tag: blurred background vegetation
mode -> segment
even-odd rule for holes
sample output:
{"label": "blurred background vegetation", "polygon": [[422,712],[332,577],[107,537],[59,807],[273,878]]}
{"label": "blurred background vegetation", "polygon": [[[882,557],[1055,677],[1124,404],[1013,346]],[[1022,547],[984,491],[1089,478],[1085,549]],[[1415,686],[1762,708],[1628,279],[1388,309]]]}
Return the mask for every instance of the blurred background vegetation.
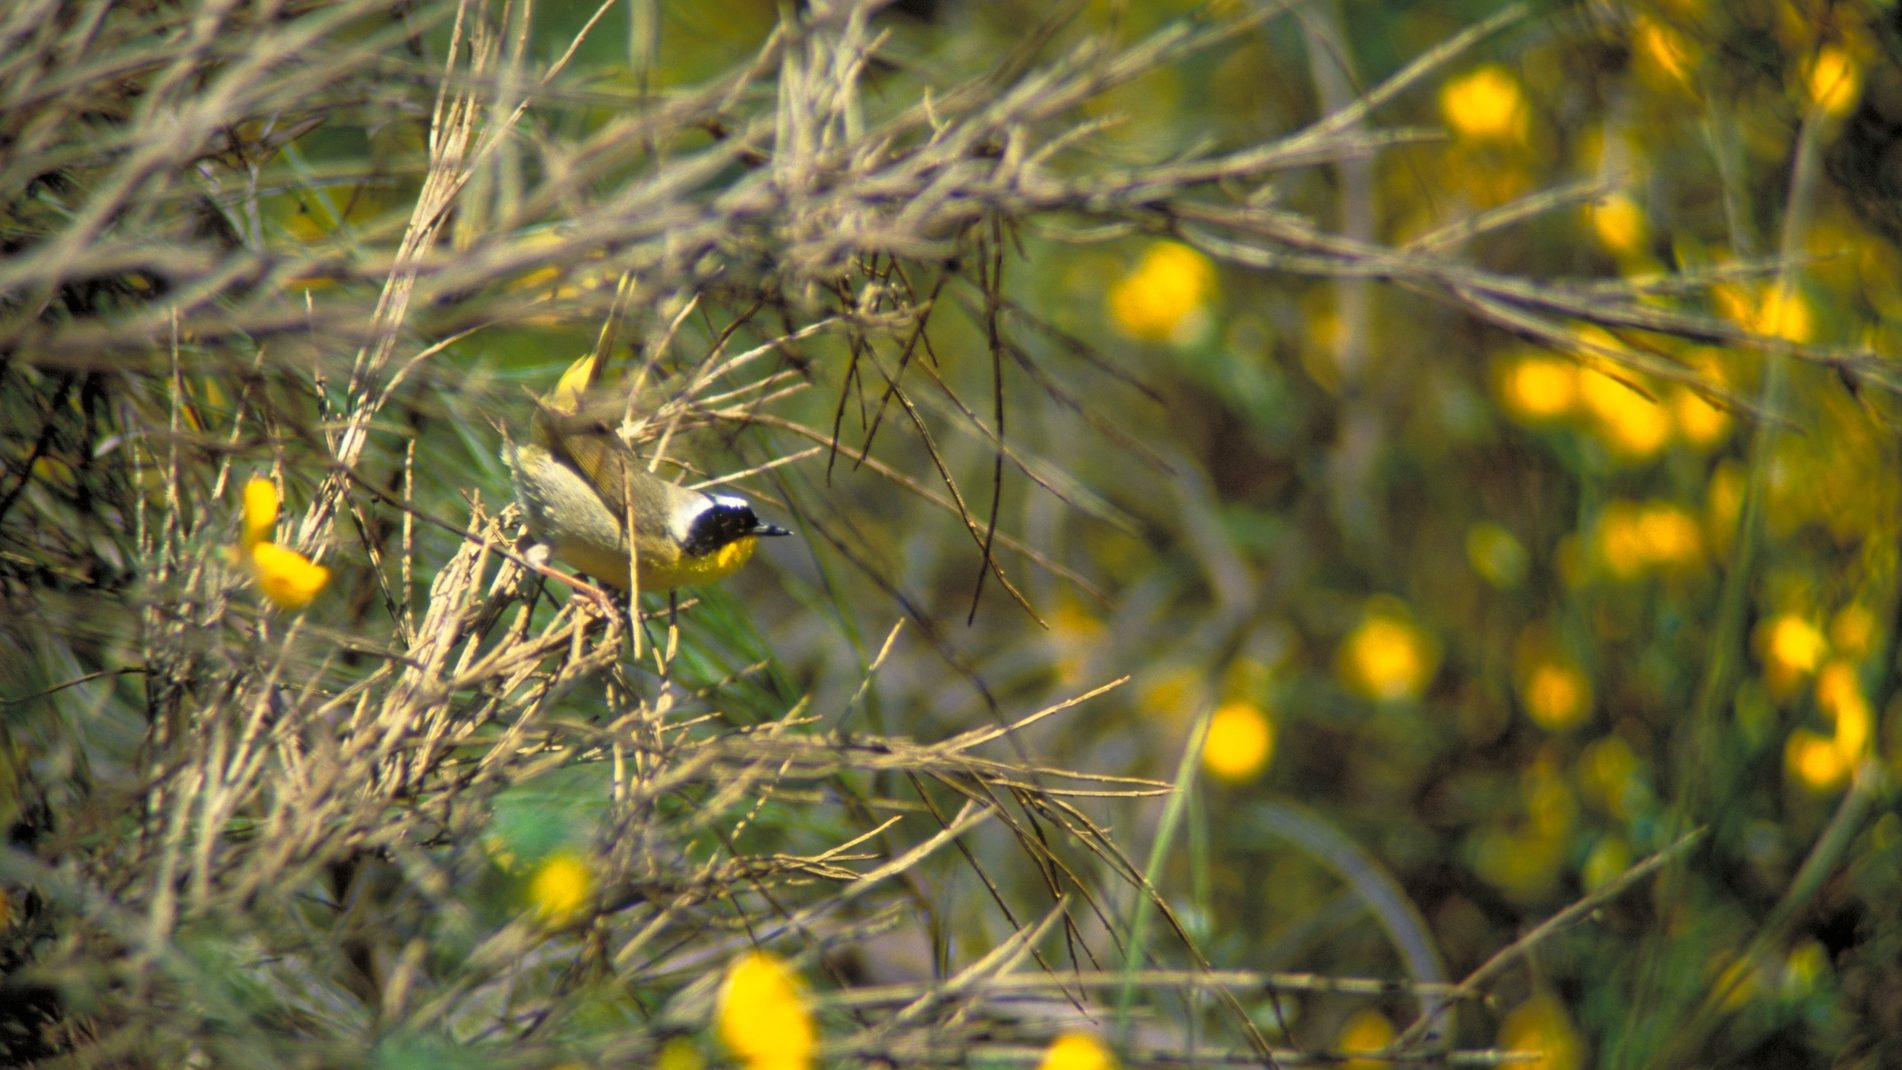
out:
{"label": "blurred background vegetation", "polygon": [[[1128,1065],[1533,1057],[1546,1068],[1902,1064],[1902,713],[1895,686],[1902,473],[1894,425],[1902,299],[1902,17],[1880,0],[1496,2],[607,3],[22,2],[0,18],[0,808],[1,1052],[66,1065],[1089,1065],[1107,1049]],[[617,363],[604,403],[670,477],[725,476],[801,539],[773,541],[744,573],[629,627],[527,573],[500,444],[575,358],[599,350]]]}

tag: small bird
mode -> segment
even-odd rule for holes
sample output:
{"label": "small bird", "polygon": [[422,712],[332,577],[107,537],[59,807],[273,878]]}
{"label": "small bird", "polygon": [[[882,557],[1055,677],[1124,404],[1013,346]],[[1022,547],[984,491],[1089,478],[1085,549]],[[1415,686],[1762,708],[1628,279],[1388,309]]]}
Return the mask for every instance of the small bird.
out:
{"label": "small bird", "polygon": [[[761,521],[744,497],[685,488],[646,471],[608,427],[576,416],[582,394],[596,377],[597,358],[584,357],[568,370],[552,393],[537,402],[532,442],[517,446],[504,434],[503,458],[511,470],[516,494],[533,536],[556,558],[606,584],[625,591],[633,578],[641,591],[665,591],[713,583],[733,573],[750,559],[760,537],[791,535],[789,530]],[[631,554],[628,533],[630,519],[633,533]]]}

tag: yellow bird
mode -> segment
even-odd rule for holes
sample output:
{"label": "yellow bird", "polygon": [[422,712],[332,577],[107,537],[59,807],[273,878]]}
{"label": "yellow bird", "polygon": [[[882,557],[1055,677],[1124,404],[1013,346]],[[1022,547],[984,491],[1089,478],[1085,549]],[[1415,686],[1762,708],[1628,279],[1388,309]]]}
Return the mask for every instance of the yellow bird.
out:
{"label": "yellow bird", "polygon": [[[759,520],[746,498],[685,488],[648,472],[606,425],[577,416],[583,391],[595,380],[596,359],[586,356],[569,369],[553,392],[537,405],[533,442],[517,446],[504,434],[503,458],[511,469],[515,490],[532,535],[556,558],[614,588],[628,590],[633,561],[640,591],[663,591],[714,583],[738,569],[752,556],[760,537],[791,535],[789,530]],[[629,521],[634,535],[630,554]]]}

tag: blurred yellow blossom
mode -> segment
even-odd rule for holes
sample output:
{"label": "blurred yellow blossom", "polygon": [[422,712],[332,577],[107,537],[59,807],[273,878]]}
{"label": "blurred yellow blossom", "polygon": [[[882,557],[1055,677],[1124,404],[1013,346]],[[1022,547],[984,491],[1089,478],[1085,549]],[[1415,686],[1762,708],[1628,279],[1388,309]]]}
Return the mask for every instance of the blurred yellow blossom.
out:
{"label": "blurred yellow blossom", "polygon": [[1632,21],[1632,48],[1639,61],[1637,67],[1641,75],[1659,87],[1688,88],[1691,84],[1691,75],[1700,58],[1694,46],[1674,28],[1649,15],[1640,15]]}
{"label": "blurred yellow blossom", "polygon": [[1712,403],[1696,391],[1679,385],[1671,393],[1671,410],[1680,435],[1688,443],[1706,449],[1719,444],[1728,434],[1731,427],[1731,418],[1728,411]]}
{"label": "blurred yellow blossom", "polygon": [[[1869,751],[1875,718],[1852,663],[1842,660],[1830,660],[1817,672],[1816,695],[1818,707],[1832,726],[1828,733],[1798,727],[1791,732],[1785,743],[1785,767],[1790,776],[1812,791],[1826,792],[1841,788]],[[1821,657],[1822,641],[1820,635],[1815,640],[1816,656]]]}
{"label": "blurred yellow blossom", "polygon": [[1760,334],[1797,343],[1807,343],[1813,339],[1813,318],[1808,300],[1787,283],[1769,286],[1758,303],[1743,324]]}
{"label": "blurred yellow blossom", "polygon": [[539,918],[551,925],[563,925],[577,917],[590,901],[594,886],[594,873],[587,860],[572,852],[558,852],[543,860],[535,869],[529,880],[527,891],[528,900]]}
{"label": "blurred yellow blossom", "polygon": [[1672,428],[1670,413],[1656,401],[1640,392],[1631,383],[1636,381],[1629,373],[1621,372],[1618,378],[1597,369],[1585,369],[1580,372],[1580,395],[1586,409],[1594,418],[1601,436],[1616,454],[1635,460],[1646,459],[1658,453],[1669,440]]}
{"label": "blurred yellow blossom", "polygon": [[1259,776],[1272,757],[1274,738],[1273,724],[1266,712],[1252,703],[1238,701],[1227,703],[1216,709],[1211,717],[1202,752],[1203,765],[1214,778],[1232,783],[1246,782]]}
{"label": "blurred yellow blossom", "polygon": [[[1669,404],[1679,437],[1693,446],[1708,449],[1721,443],[1729,434],[1732,423],[1731,413],[1720,403],[1712,400],[1688,384],[1677,384],[1670,391]],[[1719,397],[1731,384],[1725,351],[1705,346],[1691,351],[1685,358],[1685,365],[1696,373],[1699,382],[1705,384]]]}
{"label": "blurred yellow blossom", "polygon": [[1595,236],[1604,248],[1621,257],[1630,257],[1642,252],[1649,237],[1648,223],[1642,211],[1634,199],[1627,194],[1620,192],[1607,195],[1587,206],[1588,220]]}
{"label": "blurred yellow blossom", "polygon": [[1865,695],[1854,666],[1847,661],[1832,660],[1817,675],[1816,692],[1818,704],[1833,723],[1834,731],[1832,741],[1847,763],[1859,762],[1867,754],[1874,726],[1874,713]]}
{"label": "blurred yellow blossom", "polygon": [[1810,104],[1829,116],[1838,117],[1847,114],[1860,96],[1862,80],[1862,67],[1849,52],[1839,45],[1829,44],[1818,48],[1806,64],[1803,74],[1803,83]]}
{"label": "blurred yellow blossom", "polygon": [[261,591],[270,602],[285,610],[298,610],[309,604],[328,582],[330,572],[327,567],[313,562],[301,552],[269,541],[279,512],[280,499],[276,486],[269,480],[260,477],[249,480],[243,488],[243,530],[241,547],[231,552],[231,558],[246,567]]}
{"label": "blurred yellow blossom", "polygon": [[1827,792],[1839,788],[1846,782],[1853,767],[1836,745],[1834,739],[1806,728],[1797,728],[1790,733],[1785,746],[1785,766],[1789,774],[1812,791]]}
{"label": "blurred yellow blossom", "polygon": [[[1381,1011],[1371,1007],[1365,1007],[1356,1011],[1343,1022],[1336,1037],[1335,1046],[1340,1053],[1350,1056],[1375,1054],[1383,1051],[1393,1043],[1397,1035],[1394,1025]],[[1380,1070],[1394,1065],[1391,1059],[1350,1058],[1341,1064],[1344,1070]]]}
{"label": "blurred yellow blossom", "polygon": [[1549,731],[1566,731],[1576,727],[1588,717],[1592,709],[1593,693],[1591,682],[1576,664],[1562,657],[1548,655],[1535,658],[1522,671],[1520,682],[1521,697],[1530,720]]}
{"label": "blurred yellow blossom", "polygon": [[1703,557],[1703,539],[1696,523],[1684,509],[1670,502],[1637,503],[1621,500],[1608,503],[1599,517],[1595,539],[1600,558],[1614,576],[1630,580],[1648,572],[1682,568],[1701,561]]}
{"label": "blurred yellow blossom", "polygon": [[280,498],[276,485],[269,480],[261,477],[254,477],[246,482],[242,490],[243,510],[243,545],[249,547],[269,539],[273,531],[280,509]]}
{"label": "blurred yellow blossom", "polygon": [[1578,1070],[1585,1062],[1584,1042],[1561,1002],[1551,995],[1541,994],[1535,996],[1513,1009],[1502,1022],[1497,1041],[1499,1047],[1508,1051],[1540,1053],[1539,1059],[1513,1065],[1533,1070]]}
{"label": "blurred yellow blossom", "polygon": [[1755,635],[1757,648],[1765,666],[1766,681],[1774,692],[1785,695],[1801,679],[1814,672],[1827,652],[1827,640],[1820,629],[1802,615],[1785,613],[1759,623]]}
{"label": "blurred yellow blossom", "polygon": [[1046,1050],[1037,1070],[1115,1070],[1116,1061],[1106,1047],[1093,1035],[1082,1032],[1070,1032],[1058,1036]]}
{"label": "blurred yellow blossom", "polygon": [[1440,653],[1437,644],[1415,624],[1408,608],[1397,600],[1383,596],[1368,600],[1360,621],[1339,650],[1336,666],[1339,677],[1348,688],[1366,697],[1385,701],[1419,697],[1437,670]]}
{"label": "blurred yellow blossom", "polygon": [[1510,72],[1497,65],[1487,65],[1445,84],[1440,95],[1440,105],[1447,122],[1460,137],[1471,140],[1494,141],[1525,141],[1528,123],[1527,102],[1519,82]]}
{"label": "blurred yellow blossom", "polygon": [[298,551],[269,542],[261,542],[251,546],[249,555],[254,577],[260,590],[272,603],[286,610],[298,610],[309,604],[329,581],[328,567],[314,563]]}
{"label": "blurred yellow blossom", "polygon": [[1507,412],[1521,424],[1535,425],[1554,421],[1570,413],[1578,400],[1580,371],[1575,361],[1562,357],[1537,353],[1529,353],[1507,360],[1500,369],[1497,380],[1500,399]]}
{"label": "blurred yellow blossom", "polygon": [[730,965],[720,991],[716,1013],[717,1029],[722,1041],[747,1070],[809,1070],[818,1038],[801,978],[777,956],[756,949],[743,954]]}
{"label": "blurred yellow blossom", "polygon": [[1701,559],[1703,549],[1701,533],[1689,513],[1672,503],[1653,503],[1642,510],[1638,519],[1638,529],[1641,545],[1652,561],[1662,566],[1685,564]]}
{"label": "blurred yellow blossom", "polygon": [[1213,264],[1200,252],[1176,242],[1154,242],[1142,255],[1132,270],[1112,285],[1108,294],[1109,313],[1115,326],[1127,336],[1138,340],[1184,344],[1194,339],[1209,322],[1208,307],[1214,297],[1216,278]]}

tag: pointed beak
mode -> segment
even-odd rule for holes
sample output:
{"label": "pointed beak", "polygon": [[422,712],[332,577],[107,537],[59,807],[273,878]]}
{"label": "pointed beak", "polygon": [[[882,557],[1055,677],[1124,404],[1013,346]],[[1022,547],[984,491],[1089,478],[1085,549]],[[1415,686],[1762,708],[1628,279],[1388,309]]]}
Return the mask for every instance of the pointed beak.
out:
{"label": "pointed beak", "polygon": [[791,530],[768,523],[762,522],[751,533],[757,536],[790,536],[794,534]]}

